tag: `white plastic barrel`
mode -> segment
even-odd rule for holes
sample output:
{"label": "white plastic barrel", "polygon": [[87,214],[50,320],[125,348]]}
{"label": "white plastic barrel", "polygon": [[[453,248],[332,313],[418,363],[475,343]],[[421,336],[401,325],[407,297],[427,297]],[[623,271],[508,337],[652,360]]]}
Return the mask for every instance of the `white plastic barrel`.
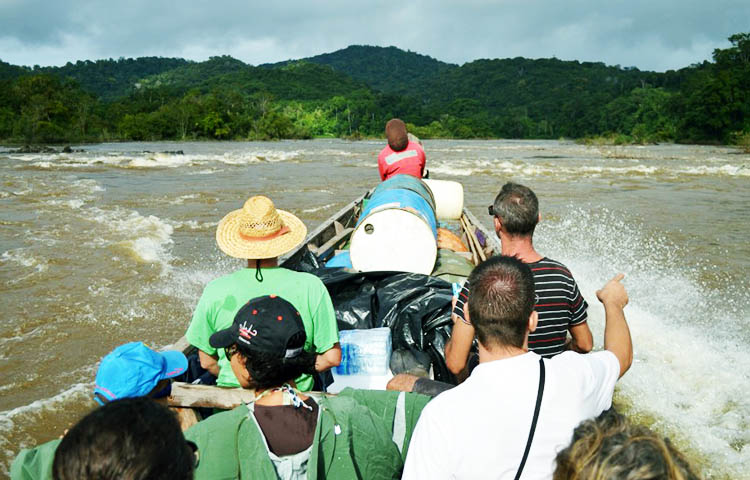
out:
{"label": "white plastic barrel", "polygon": [[378,185],[364,207],[351,238],[350,255],[353,268],[362,271],[395,271],[419,273],[428,275],[432,272],[437,254],[437,224],[434,202],[430,189],[425,183],[413,176],[401,174],[394,176]]}
{"label": "white plastic barrel", "polygon": [[419,273],[428,275],[432,272],[437,254],[437,247],[435,235],[430,225],[419,215],[406,209],[396,208],[386,208],[372,212],[363,219],[353,233],[351,238],[350,255],[353,268],[362,271],[395,271]]}
{"label": "white plastic barrel", "polygon": [[463,187],[461,183],[453,181],[429,179],[422,179],[426,183],[432,192],[435,202],[436,216],[438,220],[456,220],[460,218],[463,210],[464,198]]}

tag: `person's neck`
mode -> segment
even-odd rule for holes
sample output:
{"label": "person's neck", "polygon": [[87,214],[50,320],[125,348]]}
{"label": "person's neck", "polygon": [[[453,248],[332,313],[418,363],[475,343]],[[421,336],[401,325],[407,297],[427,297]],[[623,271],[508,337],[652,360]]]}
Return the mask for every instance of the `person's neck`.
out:
{"label": "person's neck", "polygon": [[[283,392],[281,386],[273,387],[266,389],[256,389],[255,392],[256,397],[268,390],[273,390],[256,401],[256,405],[269,406],[278,406],[283,405]],[[298,395],[300,399],[304,401],[310,398],[299,391]],[[296,385],[294,381],[287,382],[291,387],[296,389]]]}
{"label": "person's neck", "polygon": [[248,268],[253,268],[253,269],[257,268],[257,264],[259,263],[261,268],[270,268],[278,266],[278,256],[273,258],[256,260],[252,259],[248,259]]}
{"label": "person's neck", "polygon": [[522,347],[518,347],[506,345],[494,345],[488,348],[487,348],[480,342],[478,347],[479,355],[479,364],[493,361],[506,359],[521,355],[528,353],[527,341],[524,341],[524,345]]}
{"label": "person's neck", "polygon": [[533,263],[540,260],[544,257],[536,251],[533,246],[532,236],[511,236],[503,232],[500,232],[499,236],[501,243],[501,254],[507,256],[513,256],[525,263]]}

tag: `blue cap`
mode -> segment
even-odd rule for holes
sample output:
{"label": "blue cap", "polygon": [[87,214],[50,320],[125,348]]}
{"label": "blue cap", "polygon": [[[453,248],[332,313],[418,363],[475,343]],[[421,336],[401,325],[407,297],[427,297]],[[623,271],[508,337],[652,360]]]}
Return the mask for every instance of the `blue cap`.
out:
{"label": "blue cap", "polygon": [[149,348],[141,342],[132,342],[120,346],[104,357],[101,362],[96,376],[94,393],[96,401],[103,405],[102,397],[108,401],[119,399],[146,396],[155,388],[159,381],[183,374],[187,368],[187,360],[184,354],[178,351],[169,351],[157,352]]}

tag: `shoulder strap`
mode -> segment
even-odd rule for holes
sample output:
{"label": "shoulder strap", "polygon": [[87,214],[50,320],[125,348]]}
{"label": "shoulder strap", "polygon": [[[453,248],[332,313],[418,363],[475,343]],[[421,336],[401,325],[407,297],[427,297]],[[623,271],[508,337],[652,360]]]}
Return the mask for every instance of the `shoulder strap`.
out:
{"label": "shoulder strap", "polygon": [[542,400],[545,380],[545,368],[543,358],[539,358],[540,370],[538,391],[535,409],[525,450],[519,467],[514,480],[519,480],[525,465],[530,449],[534,435]]}

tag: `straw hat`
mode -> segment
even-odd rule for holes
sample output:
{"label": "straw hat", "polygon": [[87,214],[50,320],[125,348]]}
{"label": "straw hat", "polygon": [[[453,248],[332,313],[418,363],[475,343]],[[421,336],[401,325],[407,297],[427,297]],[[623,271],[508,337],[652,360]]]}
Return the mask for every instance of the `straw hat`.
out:
{"label": "straw hat", "polygon": [[272,201],[264,196],[254,196],[247,200],[242,209],[233,211],[226,215],[219,223],[216,233],[216,238],[219,248],[226,254],[233,257],[245,259],[263,259],[277,257],[291,250],[302,242],[305,238],[307,229],[301,220],[289,212],[276,209]]}

